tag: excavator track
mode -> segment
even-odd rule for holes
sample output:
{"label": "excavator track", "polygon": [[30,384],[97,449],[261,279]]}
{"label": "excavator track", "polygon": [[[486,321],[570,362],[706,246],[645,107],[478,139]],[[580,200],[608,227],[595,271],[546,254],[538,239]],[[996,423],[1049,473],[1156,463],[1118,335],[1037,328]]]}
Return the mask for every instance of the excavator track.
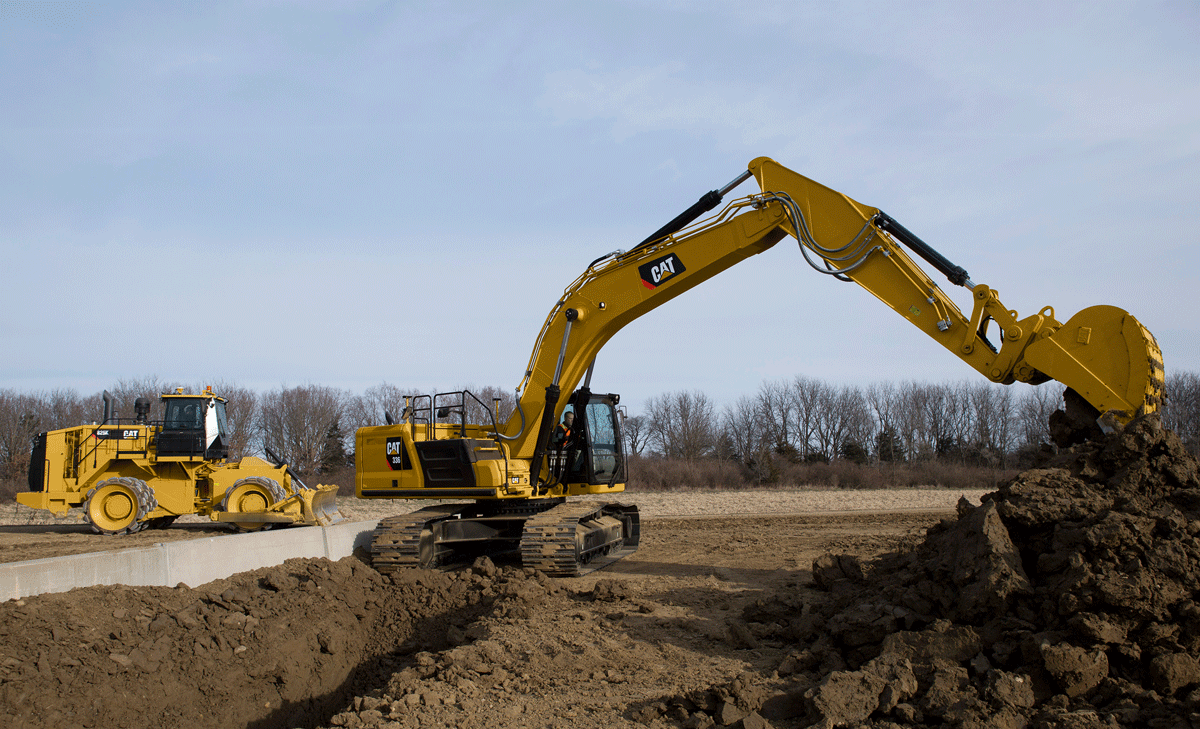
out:
{"label": "excavator track", "polygon": [[552,576],[569,577],[584,575],[607,566],[637,551],[640,538],[640,519],[636,505],[595,502],[572,502],[565,503],[531,517],[526,521],[520,544],[522,564]]}
{"label": "excavator track", "polygon": [[[411,513],[389,517],[380,521],[373,534],[370,548],[373,567],[382,574],[389,574],[404,568],[437,568],[463,561],[464,555],[511,553],[518,541],[521,564],[554,576],[579,576],[604,567],[636,551],[640,536],[640,520],[636,506],[602,502],[573,502],[559,504],[535,513],[482,513],[472,506],[448,505],[427,507]],[[496,526],[490,537],[472,539],[472,524]]]}
{"label": "excavator track", "polygon": [[422,554],[422,535],[431,523],[450,517],[462,507],[458,505],[444,505],[423,508],[414,512],[385,518],[380,521],[373,533],[370,549],[373,567],[382,574],[389,574],[403,568],[434,566],[427,564],[429,544],[424,545],[426,549],[425,561]]}

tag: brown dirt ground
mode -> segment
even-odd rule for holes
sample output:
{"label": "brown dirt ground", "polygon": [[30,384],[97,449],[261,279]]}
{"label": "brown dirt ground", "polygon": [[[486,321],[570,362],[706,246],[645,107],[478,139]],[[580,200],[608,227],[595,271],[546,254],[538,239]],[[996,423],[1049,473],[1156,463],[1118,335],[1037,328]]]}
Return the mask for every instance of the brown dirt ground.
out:
{"label": "brown dirt ground", "polygon": [[[670,698],[733,681],[746,672],[768,676],[787,654],[787,642],[758,638],[742,611],[769,592],[809,593],[813,559],[828,551],[869,556],[914,542],[948,511],[909,512],[648,520],[639,553],[607,569],[581,578],[551,579],[511,566],[485,564],[451,573],[412,570],[386,579],[357,560],[298,560],[193,588],[97,587],[0,603],[0,716],[7,727],[311,727],[315,726],[452,727],[602,727],[643,725]],[[211,527],[179,527],[122,538],[131,545],[144,536],[159,542],[169,533],[192,536]],[[76,545],[105,538],[72,530],[39,536]],[[6,527],[5,538],[31,535]]]}
{"label": "brown dirt ground", "polygon": [[[647,518],[641,551],[601,572],[564,580],[488,560],[447,572],[403,570],[385,578],[358,559],[293,561],[194,588],[89,588],[0,604],[0,711],[6,727],[413,727],[599,727],[643,725],[658,729],[806,727],[865,729],[1085,729],[1200,728],[1200,464],[1152,414],[1097,440],[1066,449],[976,502],[964,498],[953,511],[838,511],[828,505],[821,514],[762,515],[751,494],[725,494],[720,518]],[[694,507],[704,499],[688,493],[666,505]]]}
{"label": "brown dirt ground", "polygon": [[[870,511],[879,512],[953,509],[961,495],[978,504],[984,490],[913,489],[861,491],[809,490],[763,490],[746,491],[704,491],[661,493],[634,492],[621,495],[620,500],[638,505],[644,519],[674,516],[805,514],[823,514]],[[215,536],[231,532],[233,527],[195,516],[184,516],[168,529],[143,531],[132,535],[104,536],[95,534],[83,520],[82,509],[75,508],[58,518],[48,511],[34,510],[11,502],[0,505],[0,563],[39,559],[65,555],[149,546],[156,543]],[[429,505],[450,502],[430,501],[362,500],[354,498],[338,498],[339,509],[351,521],[376,520]]]}

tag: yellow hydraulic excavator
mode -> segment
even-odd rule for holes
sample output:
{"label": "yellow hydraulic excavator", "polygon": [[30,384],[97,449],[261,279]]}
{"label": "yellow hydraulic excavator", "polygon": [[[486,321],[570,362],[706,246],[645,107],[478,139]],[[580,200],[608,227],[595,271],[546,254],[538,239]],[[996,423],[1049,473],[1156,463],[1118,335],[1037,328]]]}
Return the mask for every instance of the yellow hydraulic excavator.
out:
{"label": "yellow hydraulic excavator", "polygon": [[[605,254],[593,261],[554,304],[535,343],[529,366],[517,390],[516,412],[505,422],[467,423],[472,396],[468,391],[411,397],[399,421],[360,429],[356,436],[356,490],[361,498],[472,499],[472,504],[439,505],[382,521],[371,547],[376,566],[385,571],[404,565],[431,566],[482,553],[518,552],[524,564],[558,575],[577,575],[635,551],[641,530],[636,507],[601,501],[567,501],[568,496],[601,496],[624,491],[624,461],[617,395],[592,392],[591,375],[597,352],[624,325],[745,259],[793,236],[811,268],[840,280],[857,282],[911,323],[993,382],[1038,384],[1055,379],[1068,387],[1065,408],[1051,425],[1062,445],[1159,408],[1164,381],[1161,353],[1152,335],[1131,314],[1112,306],[1090,306],[1062,323],[1049,306],[1025,318],[1004,306],[995,290],[978,283],[885,213],[799,175],[768,158],[760,157],[727,186],[713,191],[632,249]],[[964,314],[911,256],[910,251],[972,295],[972,312]],[[734,200],[708,219],[696,220],[719,205],[727,193],[753,176],[762,191]],[[569,429],[559,423],[567,411],[575,414]]]}

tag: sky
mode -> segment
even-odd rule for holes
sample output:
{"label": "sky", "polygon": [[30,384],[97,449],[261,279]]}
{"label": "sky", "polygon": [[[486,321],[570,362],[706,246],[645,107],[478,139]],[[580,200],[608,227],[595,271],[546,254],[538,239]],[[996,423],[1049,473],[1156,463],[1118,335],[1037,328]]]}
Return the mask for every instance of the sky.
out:
{"label": "sky", "polygon": [[[0,389],[97,391],[125,378],[234,382],[260,391],[313,383],[359,392],[385,382],[416,391],[519,383],[542,322],[562,291],[594,258],[618,248],[630,248],[707,192],[732,180],[757,156],[766,156],[897,219],[1024,316],[1050,305],[1062,321],[1084,307],[1106,303],[1127,309],[1158,337],[1168,370],[1200,371],[1196,301],[1200,270],[1195,218],[1200,182],[1200,8],[1197,2],[648,2],[44,2],[0,0],[0,352]],[[812,273],[790,238],[627,326],[599,354],[592,389],[622,393],[631,410],[664,391],[701,390],[720,404],[754,392],[763,381],[804,375],[842,384],[975,379],[978,374],[860,288]],[[969,312],[969,292],[945,283],[944,290]],[[727,199],[757,191],[750,181]]]}

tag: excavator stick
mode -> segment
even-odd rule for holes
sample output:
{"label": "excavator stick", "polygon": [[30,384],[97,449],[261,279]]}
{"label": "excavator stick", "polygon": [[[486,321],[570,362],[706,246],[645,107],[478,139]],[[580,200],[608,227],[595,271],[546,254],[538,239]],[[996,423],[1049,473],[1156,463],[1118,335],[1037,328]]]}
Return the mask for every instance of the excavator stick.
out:
{"label": "excavator stick", "polygon": [[1152,334],[1133,316],[1119,307],[1100,305],[1083,309],[1051,334],[1041,337],[1026,348],[1023,358],[1027,364],[1071,389],[1095,409],[1102,428],[1126,424],[1135,417],[1158,410],[1162,404],[1165,380],[1161,350]]}
{"label": "excavator stick", "polygon": [[[749,164],[763,191],[762,199],[782,205],[787,217],[788,233],[799,239],[802,252],[816,270],[859,284],[994,383],[1009,384],[1017,380],[1037,385],[1051,378],[1067,386],[1066,413],[1074,425],[1097,432],[1123,425],[1139,415],[1159,410],[1163,400],[1164,378],[1162,354],[1154,338],[1130,313],[1113,306],[1093,306],[1078,313],[1064,325],[1054,319],[1052,306],[1023,319],[1000,302],[997,292],[982,284],[976,285],[963,267],[955,265],[882,210],[861,204],[762,156]],[[968,318],[899,244],[903,245],[957,285],[973,290],[973,309]],[[998,324],[1002,334],[999,349],[985,337],[989,322]]]}

